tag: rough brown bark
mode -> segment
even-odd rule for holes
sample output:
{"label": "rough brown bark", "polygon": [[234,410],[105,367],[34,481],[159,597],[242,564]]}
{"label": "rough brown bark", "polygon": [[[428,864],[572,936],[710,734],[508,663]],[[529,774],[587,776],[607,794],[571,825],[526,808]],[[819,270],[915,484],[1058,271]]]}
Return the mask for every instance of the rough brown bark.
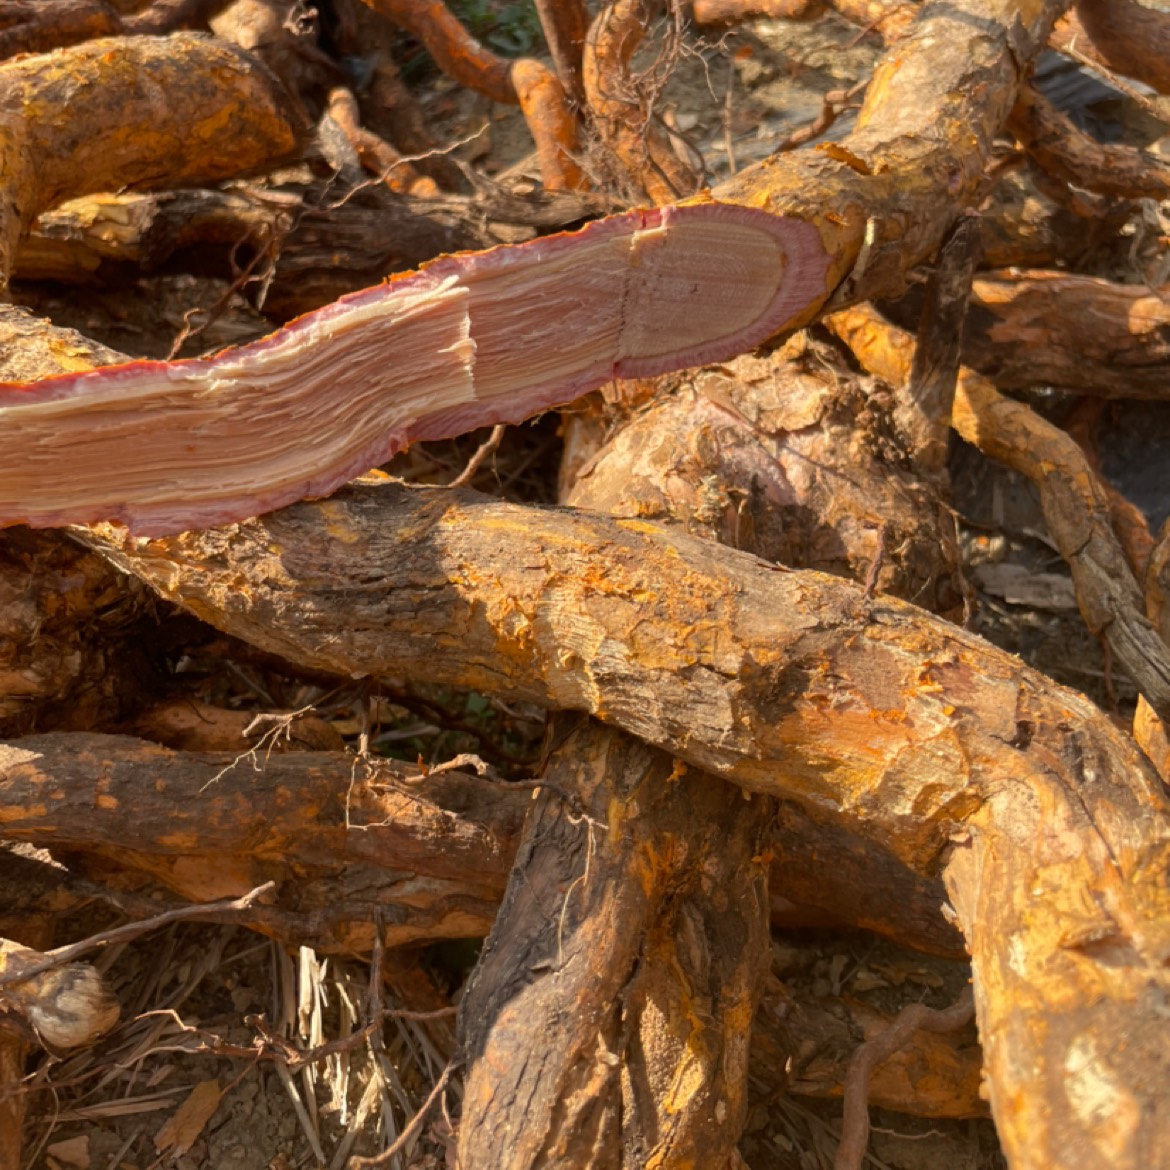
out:
{"label": "rough brown bark", "polygon": [[[867,445],[864,431],[843,442],[842,421],[852,408],[850,381],[820,353],[820,378],[813,363],[775,353],[769,360],[741,359],[718,371],[702,371],[691,385],[661,399],[630,419],[581,471],[567,501],[609,514],[659,517],[711,538],[769,556],[784,547],[787,564],[863,570],[876,578],[887,528],[900,528],[886,583],[895,591],[922,592],[919,573],[945,575],[932,508],[908,505],[896,489],[888,491],[886,469],[858,454]],[[753,817],[718,777],[687,777],[707,795],[702,803],[690,797],[652,822],[657,833],[669,827],[675,854],[686,853],[688,868],[705,874],[704,886],[647,918],[635,936],[679,940],[642,955],[632,984],[658,988],[655,999],[685,1005],[672,1013],[658,1008],[658,1025],[636,1048],[623,1047],[622,1084],[645,1080],[652,1088],[641,1108],[624,1093],[623,1109],[602,1110],[622,1139],[621,1165],[723,1165],[733,1154],[747,1094],[733,1075],[745,1035],[740,1002],[757,1000],[760,928],[745,911],[718,898],[712,919],[711,891],[743,887],[743,856],[757,857],[762,830],[776,815],[772,802],[757,802]],[[473,1066],[468,1085],[482,1085],[502,1065],[547,1067],[539,1055],[523,1060],[516,1048],[544,1050],[546,1028],[491,1046],[491,1059]],[[696,979],[678,974],[694,967],[696,949],[706,955],[702,967],[723,969],[722,982],[738,992],[729,1005],[726,994],[697,1013],[691,1007]],[[571,747],[574,756],[612,753],[619,733],[586,730]],[[524,1134],[528,1117],[491,1099],[488,1121],[497,1130]],[[717,849],[707,845],[714,809],[735,812],[739,836],[721,836]],[[465,1161],[469,1166],[493,1161],[477,1142],[478,1114],[466,1115]],[[606,810],[626,806],[624,779],[611,773],[600,780]],[[525,941],[533,926],[505,909],[495,930]],[[539,902],[541,888],[522,856],[511,883]],[[645,865],[628,874],[626,900],[633,906],[645,904]],[[513,942],[502,962],[504,970],[521,969],[524,943]],[[620,879],[624,866],[606,867],[607,850],[598,849],[597,871]],[[549,848],[538,829],[533,831],[532,858]],[[477,1021],[486,1015],[474,994],[465,1009]],[[871,493],[886,506],[876,524]],[[526,1016],[516,995],[508,1003],[520,1019]],[[703,1063],[677,1053],[708,1053]],[[603,1149],[591,1159],[598,1165],[609,1161]],[[724,1105],[710,1116],[712,1095]]]}
{"label": "rough brown bark", "polygon": [[[64,199],[106,189],[210,181],[253,171],[290,155],[307,127],[294,102],[255,60],[221,41],[200,34],[182,33],[166,38],[138,37],[95,40],[57,53],[26,57],[0,65],[0,172],[5,176],[0,198],[0,283],[8,284],[20,237],[39,213]],[[79,107],[87,109],[92,126],[102,129],[78,138],[75,121]]]}
{"label": "rough brown bark", "polygon": [[152,599],[109,570],[108,564],[58,533],[35,533],[18,528],[0,533],[0,736],[20,735],[40,730],[83,728],[124,718],[132,710],[152,672],[142,636],[154,628]]}
{"label": "rough brown bark", "polygon": [[[122,543],[129,562],[153,562],[154,578],[222,624],[305,619],[304,632],[276,626],[269,643],[335,669],[418,669],[424,641],[409,642],[404,602],[417,601],[439,649],[427,648],[441,674],[596,712],[749,785],[787,793],[846,831],[871,813],[870,840],[929,888],[944,870],[985,988],[981,1007],[1009,1152],[1023,1165],[1042,1165],[1070,1147],[1085,1166],[1157,1164],[1168,1140],[1157,1118],[1143,1124],[1162,1072],[1159,1054],[1124,1044],[1127,1033],[1153,1029],[1157,1011],[1148,987],[1163,989],[1165,962],[1165,811],[1160,795],[1129,749],[1073,700],[961,637],[869,594],[835,592],[816,579],[757,578],[760,565],[671,542],[639,517],[623,525],[462,508],[458,501],[413,511],[379,543],[369,536],[388,514],[360,493],[199,542]],[[858,284],[894,288],[905,272],[893,235],[928,237],[949,213],[945,208],[930,225],[875,226],[856,253]],[[825,156],[865,179],[873,179],[862,126],[860,136]],[[871,203],[857,194],[850,222],[837,206],[823,221],[840,241],[858,238],[856,213]],[[1008,74],[993,49],[967,72],[1000,96],[995,80]],[[365,633],[339,635],[329,624],[343,608],[369,623]],[[585,552],[584,540],[602,538],[617,567],[601,566]],[[487,521],[461,544],[446,529],[468,516]],[[233,575],[255,583],[255,598],[231,598],[227,581]],[[666,950],[648,944],[643,971],[664,970]],[[397,586],[401,599],[374,598],[375,580]],[[1041,923],[1028,897],[1039,889],[1051,914]],[[332,592],[320,582],[338,563],[343,585]],[[1052,1023],[1043,1037],[1029,1025],[1042,1008]],[[382,654],[378,637],[403,637],[403,648]],[[739,525],[751,511],[719,502]],[[581,1092],[582,1126],[598,1118]],[[946,32],[940,5],[924,21]],[[1095,1109],[1106,1084],[1110,1122]],[[1113,568],[1088,548],[1091,571]],[[654,1106],[640,1114],[651,1131],[659,1122]],[[951,174],[946,191],[964,190],[964,176]],[[885,269],[871,267],[885,244]],[[360,545],[346,562],[344,541]],[[1004,958],[1004,935],[1018,945]],[[650,983],[664,1000],[673,988]],[[1055,833],[1036,810],[1049,810]]]}
{"label": "rough brown bark", "polygon": [[[510,868],[532,793],[459,773],[423,774],[381,761],[372,774],[342,754],[298,753],[240,758],[235,752],[176,753],[126,737],[56,732],[0,748],[0,798],[5,836],[58,851],[81,871],[94,858],[110,863],[103,876],[145,874],[189,902],[242,894],[265,879],[278,883],[274,901],[254,907],[235,921],[323,954],[368,954],[373,941],[370,923],[381,914],[391,941],[486,933]],[[883,1018],[855,1003],[819,1004],[773,987],[752,1031],[753,1077],[758,1084],[812,1096],[839,1095],[849,1054],[859,1039],[881,1025]],[[928,1116],[969,1116],[979,1112],[977,1051],[926,1041],[879,1069],[870,1098],[877,1105]],[[61,871],[9,875],[11,856],[0,870],[3,905],[24,907],[23,920],[37,905],[59,910],[100,890],[73,874],[74,891],[62,890]],[[790,855],[788,875],[799,871],[822,896],[836,881],[835,842],[789,816],[773,869],[782,868],[790,841],[809,855]],[[568,834],[577,849],[588,826],[577,807],[550,791],[537,819],[555,824],[554,840]],[[669,807],[671,824],[693,822],[674,780],[656,798],[656,813],[633,814],[649,833],[653,815]],[[112,894],[131,914],[154,914],[166,905],[143,894]],[[666,758],[614,740],[608,758]],[[683,786],[705,810],[712,801],[695,773]],[[594,831],[591,875],[599,875],[606,838]],[[839,880],[841,906],[845,906],[857,875],[849,866]],[[674,867],[693,863],[695,854],[672,849]],[[679,890],[696,880],[697,872],[679,870]],[[790,1078],[784,1065],[792,1052],[803,1054]],[[738,879],[717,895],[717,902],[740,888]],[[687,904],[681,894],[666,899],[667,907]],[[562,938],[573,940],[572,922],[563,924]],[[867,871],[870,887],[881,887],[872,868]],[[6,919],[1,933],[11,934],[15,925]]]}
{"label": "rough brown bark", "polygon": [[890,445],[878,412],[868,408],[863,389],[827,355],[796,338],[787,349],[764,357],[748,356],[678,377],[672,391],[636,411],[626,426],[589,460],[571,497],[573,504],[622,517],[659,521],[682,518],[692,535],[727,534],[724,542],[789,567],[811,566],[855,581],[872,576],[875,589],[914,599],[924,607],[947,612],[956,606],[955,554],[947,520],[900,450]]}
{"label": "rough brown bark", "polygon": [[[253,919],[284,939],[329,953],[343,947],[367,951],[379,885],[391,916],[413,938],[447,937],[444,914],[397,903],[397,871],[439,879],[451,894],[486,933],[494,914],[483,901],[485,891],[503,893],[531,793],[459,773],[423,776],[414,769],[380,760],[371,774],[352,757],[301,742],[303,719],[289,727],[293,752],[272,754],[272,742],[241,741],[236,721],[232,747],[221,741],[224,719],[235,712],[201,712],[197,738],[159,711],[135,724],[153,744],[129,737],[58,731],[13,743],[0,773],[5,833],[9,839],[68,850],[77,863],[89,855],[151,878],[189,901],[240,894],[271,878],[293,902],[283,910],[253,907]],[[773,886],[800,904],[821,909],[841,925],[870,928],[906,945],[950,957],[962,953],[962,940],[938,913],[946,895],[939,878],[922,879],[886,851],[831,824],[814,821],[795,804],[784,802],[771,845]],[[331,883],[349,868],[355,873],[350,907],[332,906]],[[94,803],[91,761],[101,759],[102,802]],[[164,718],[169,751],[158,747],[160,715]],[[298,905],[323,907],[301,920],[294,913]],[[52,781],[53,800],[37,798]],[[144,812],[131,822],[130,809]]]}
{"label": "rough brown bark", "polygon": [[[521,508],[443,492],[414,492],[389,486],[348,491],[330,502],[297,506],[233,529],[146,542],[107,532],[113,558],[216,624],[299,663],[346,673],[407,674],[594,714],[744,787],[816,803],[925,874],[944,864],[968,942],[987,976],[1012,992],[980,997],[983,1032],[1007,1149],[1020,1167],[1044,1166],[1075,1139],[1089,1152],[1104,1140],[1116,1166],[1146,1165],[1170,1139],[1159,1120],[1102,1136],[1093,1117],[1062,1105],[1066,1061],[1077,1061],[1092,1036],[1096,1065],[1141,1116],[1153,1109],[1161,1077],[1150,1051],[1113,1046],[1106,1035],[1151,1034],[1157,1005],[1137,989],[1162,981],[1166,938],[1167,807],[1164,794],[1139,752],[1094,708],[981,641],[907,605],[816,574],[789,572],[644,522]],[[1004,972],[1003,936],[1018,931],[1028,960],[1017,973]],[[1025,1004],[1049,1020],[1043,1036],[1016,1025]],[[1032,890],[1043,890],[1044,915],[1034,913]],[[1126,958],[1122,972],[1108,964],[1118,947]],[[592,570],[599,549],[605,556],[604,574]],[[1103,1008],[1101,986],[1116,988]]]}
{"label": "rough brown bark", "polygon": [[[1049,532],[1072,572],[1079,608],[1089,630],[1104,639],[1157,713],[1170,715],[1170,651],[1146,616],[1143,595],[1112,526],[1109,497],[1076,441],[1025,405],[1003,397],[984,377],[965,369],[960,372],[952,423],[959,434],[988,454],[1027,476],[1038,488]],[[831,327],[846,339],[865,366],[892,382],[907,379],[913,352],[912,338],[884,323],[874,311],[861,306],[831,317]]]}
{"label": "rough brown bark", "polygon": [[982,273],[974,282],[971,309],[965,324],[963,359],[1003,389],[1026,389],[1042,384],[1104,397],[1166,399],[1170,394],[1170,304],[1166,292],[1141,285],[1114,283],[1094,277],[1050,271]]}
{"label": "rough brown bark", "polygon": [[1135,198],[1145,197],[1162,200],[1170,196],[1170,164],[1148,152],[1121,145],[1103,145],[1076,127],[1069,119],[1030,85],[1021,89],[1017,103],[1006,125],[1043,168],[1061,182],[1103,194]]}
{"label": "rough brown bark", "polygon": [[1125,204],[1100,209],[1097,217],[1086,220],[1044,190],[1037,181],[1035,168],[1027,165],[1011,169],[1001,177],[981,207],[980,233],[983,262],[989,269],[1076,267],[1087,253],[1115,238],[1124,221]]}
{"label": "rough brown bark", "polygon": [[5,836],[83,858],[97,857],[153,879],[193,903],[240,895],[271,879],[279,882],[273,900],[252,907],[245,921],[258,930],[330,953],[369,954],[376,919],[383,918],[387,944],[483,935],[493,920],[528,795],[454,774],[422,778],[413,770],[378,761],[365,764],[341,753],[296,752],[269,757],[263,744],[254,751],[179,753],[127,737],[59,733],[0,747],[0,802]]}
{"label": "rough brown bark", "polygon": [[1077,0],[1076,9],[1080,22],[1103,59],[1120,73],[1137,78],[1163,93],[1170,93],[1170,16],[1154,7],[1130,0]]}
{"label": "rough brown bark", "polygon": [[566,734],[546,775],[579,798],[577,809],[552,792],[540,796],[532,814],[505,902],[461,1007],[461,1042],[471,1062],[460,1128],[460,1165],[516,1169],[568,1163],[593,1167],[720,1165],[726,1160],[746,1116],[748,1036],[768,956],[766,873],[761,848],[768,801],[760,796],[747,801],[699,773],[677,768],[669,755],[587,722]]}
{"label": "rough brown bark", "polygon": [[103,0],[9,0],[0,14],[0,59],[23,53],[38,53],[99,37],[115,35],[123,31],[120,14]]}
{"label": "rough brown bark", "polygon": [[534,0],[548,47],[561,85],[575,106],[580,109],[584,102],[584,92],[582,82],[582,58],[590,17],[584,0]]}

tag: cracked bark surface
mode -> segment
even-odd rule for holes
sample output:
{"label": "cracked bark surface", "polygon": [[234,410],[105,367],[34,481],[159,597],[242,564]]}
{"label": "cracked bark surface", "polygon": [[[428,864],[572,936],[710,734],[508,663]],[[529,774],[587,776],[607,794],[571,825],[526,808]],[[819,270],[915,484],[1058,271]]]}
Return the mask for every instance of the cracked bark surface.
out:
{"label": "cracked bark surface", "polygon": [[[1167,1142],[1156,1107],[1159,1055],[1120,1038],[1156,1034],[1170,942],[1165,874],[1170,850],[1165,794],[1142,755],[1094,706],[976,638],[909,605],[821,574],[789,571],[655,524],[555,509],[532,510],[456,493],[387,487],[351,489],[329,501],[303,504],[232,529],[150,541],[106,533],[112,559],[220,627],[297,662],[340,673],[425,673],[430,679],[596,715],[695,766],[754,791],[790,797],[876,841],[921,875],[943,874],[988,993],[979,997],[990,1079],[1011,1089],[992,1092],[995,1117],[1016,1165],[1038,1167],[1079,1148],[1083,1166],[1148,1164]],[[1117,1105],[1143,1124],[1098,1131],[1091,1114],[1071,1112],[1064,1081],[1088,1045]],[[1043,1017],[1043,1032],[1024,1024]]]}

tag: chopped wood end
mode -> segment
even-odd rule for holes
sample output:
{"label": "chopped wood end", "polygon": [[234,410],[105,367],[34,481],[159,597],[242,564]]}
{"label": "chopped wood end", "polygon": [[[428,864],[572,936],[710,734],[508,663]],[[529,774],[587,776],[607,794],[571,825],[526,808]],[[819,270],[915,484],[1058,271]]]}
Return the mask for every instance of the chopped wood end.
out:
{"label": "chopped wood end", "polygon": [[776,333],[825,296],[829,259],[812,224],[744,207],[709,202],[633,212],[597,221],[580,230],[516,246],[451,256],[305,315],[264,339],[205,359],[135,362],[28,384],[0,384],[0,524],[23,522],[38,527],[111,520],[143,535],[162,535],[236,521],[306,498],[325,495],[415,441],[451,437],[485,425],[516,422],[573,399],[617,377],[649,376],[734,356]]}

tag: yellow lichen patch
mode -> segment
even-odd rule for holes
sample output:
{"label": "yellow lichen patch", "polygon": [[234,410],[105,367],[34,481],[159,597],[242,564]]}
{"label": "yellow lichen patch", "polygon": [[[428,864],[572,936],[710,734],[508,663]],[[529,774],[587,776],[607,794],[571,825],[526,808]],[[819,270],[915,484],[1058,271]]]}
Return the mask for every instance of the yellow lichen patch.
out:
{"label": "yellow lichen patch", "polygon": [[25,805],[20,807],[13,806],[0,802],[0,824],[18,824],[26,819],[36,821],[48,819],[48,806],[44,804]]}
{"label": "yellow lichen patch", "polygon": [[331,538],[339,541],[344,544],[355,544],[364,538],[363,533],[349,522],[350,510],[335,502],[327,500],[320,503],[320,507],[325,520],[325,530]]}

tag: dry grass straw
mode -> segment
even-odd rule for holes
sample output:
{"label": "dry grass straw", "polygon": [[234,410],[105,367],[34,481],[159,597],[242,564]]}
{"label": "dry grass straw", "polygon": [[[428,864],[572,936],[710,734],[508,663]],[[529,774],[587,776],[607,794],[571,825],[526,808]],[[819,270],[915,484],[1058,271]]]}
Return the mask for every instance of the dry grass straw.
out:
{"label": "dry grass straw", "polygon": [[[31,1097],[25,1136],[26,1166],[50,1165],[44,1150],[67,1137],[113,1130],[120,1140],[113,1156],[91,1162],[91,1170],[116,1170],[122,1164],[156,1167],[189,1149],[188,1164],[211,1167],[215,1162],[202,1135],[231,1122],[233,1093],[271,1063],[296,1121],[297,1135],[289,1165],[343,1168],[355,1153],[376,1154],[392,1145],[441,1077],[449,1059],[426,1029],[430,1013],[409,1012],[383,1002],[380,954],[372,968],[352,960],[323,957],[305,947],[292,954],[282,945],[235,928],[180,924],[134,942],[109,946],[96,963],[121,998],[124,1022],[98,1045],[63,1056],[45,1054],[22,1087]],[[186,1142],[187,1150],[156,1151],[154,1140],[198,1084],[211,1078],[221,1085],[220,1108]],[[269,1000],[264,1015],[221,1012],[225,990]],[[405,1170],[413,1165],[409,1149],[386,1165]],[[257,1169],[266,1164],[257,1152]]]}

